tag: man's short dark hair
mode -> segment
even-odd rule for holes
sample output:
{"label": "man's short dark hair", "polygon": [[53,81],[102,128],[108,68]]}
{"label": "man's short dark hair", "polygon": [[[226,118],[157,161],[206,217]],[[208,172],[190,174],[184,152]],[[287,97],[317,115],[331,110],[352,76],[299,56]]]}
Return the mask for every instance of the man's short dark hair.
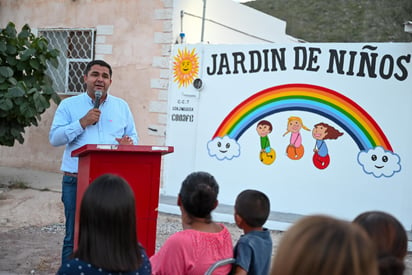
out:
{"label": "man's short dark hair", "polygon": [[92,60],[94,61],[90,61],[87,65],[85,71],[85,75],[87,75],[93,65],[98,65],[106,67],[109,69],[110,77],[112,77],[112,69],[110,65],[106,62],[102,60]]}
{"label": "man's short dark hair", "polygon": [[237,196],[235,204],[235,211],[249,226],[254,227],[259,227],[263,226],[267,219],[269,215],[270,211],[270,202],[268,197],[264,193],[257,190],[248,190],[243,191]]}

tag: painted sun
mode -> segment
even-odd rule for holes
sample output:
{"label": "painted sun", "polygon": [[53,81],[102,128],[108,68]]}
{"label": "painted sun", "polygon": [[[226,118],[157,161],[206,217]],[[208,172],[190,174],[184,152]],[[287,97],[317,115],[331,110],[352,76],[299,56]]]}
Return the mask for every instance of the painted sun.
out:
{"label": "painted sun", "polygon": [[174,58],[173,68],[174,76],[174,82],[178,83],[178,88],[183,87],[187,87],[197,77],[199,70],[199,62],[197,54],[194,49],[190,50],[186,49],[182,50],[178,49],[178,54]]}

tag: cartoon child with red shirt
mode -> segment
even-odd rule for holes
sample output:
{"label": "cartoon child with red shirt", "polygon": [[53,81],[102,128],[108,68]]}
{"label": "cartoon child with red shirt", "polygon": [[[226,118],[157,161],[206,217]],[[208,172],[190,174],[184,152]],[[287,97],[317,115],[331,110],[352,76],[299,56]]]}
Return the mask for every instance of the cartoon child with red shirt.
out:
{"label": "cartoon child with red shirt", "polygon": [[314,126],[312,131],[312,135],[316,140],[314,151],[313,160],[314,165],[319,169],[324,169],[328,166],[330,162],[330,158],[328,153],[328,149],[325,140],[328,139],[336,139],[344,134],[333,127],[325,123],[319,123]]}

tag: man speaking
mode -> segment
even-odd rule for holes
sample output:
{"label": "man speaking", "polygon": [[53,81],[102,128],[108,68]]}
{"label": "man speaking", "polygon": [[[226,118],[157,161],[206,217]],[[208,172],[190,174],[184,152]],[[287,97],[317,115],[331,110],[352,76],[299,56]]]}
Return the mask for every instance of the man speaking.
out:
{"label": "man speaking", "polygon": [[77,176],[78,168],[78,157],[71,157],[71,152],[86,144],[138,144],[138,136],[133,117],[127,102],[120,98],[107,94],[112,81],[112,70],[110,65],[104,61],[100,60],[93,60],[86,66],[84,78],[87,88],[86,93],[64,99],[59,105],[57,109],[50,129],[49,138],[51,145],[56,146],[66,145],[62,158],[61,169],[63,171],[62,188],[62,201],[64,205],[64,209],[66,221],[65,225],[66,229],[62,252],[62,262],[66,261],[73,252],[74,238],[74,230],[76,207]]}

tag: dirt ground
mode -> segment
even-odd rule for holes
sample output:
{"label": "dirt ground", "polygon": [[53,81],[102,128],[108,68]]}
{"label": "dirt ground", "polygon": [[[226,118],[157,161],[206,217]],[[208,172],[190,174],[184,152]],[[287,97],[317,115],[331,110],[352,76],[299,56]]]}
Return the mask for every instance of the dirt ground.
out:
{"label": "dirt ground", "polygon": [[[63,206],[60,200],[61,193],[54,191],[42,191],[30,189],[18,189],[0,188],[0,275],[11,274],[54,274],[59,267],[60,261],[62,242],[64,234],[64,221]],[[180,220],[179,216],[159,213],[156,245],[157,249],[161,246],[168,236],[181,229]],[[240,237],[241,231],[233,224],[224,224],[230,229],[234,243]],[[404,275],[412,275],[412,255],[409,254],[406,261],[408,268]],[[273,231],[272,236],[274,244],[274,253],[282,232]]]}
{"label": "dirt ground", "polygon": [[[0,191],[0,275],[11,274],[55,274],[59,267],[63,237],[64,237],[64,218],[63,205],[60,200],[61,192],[46,191],[42,191],[30,189],[8,189],[3,186]],[[181,230],[180,216],[159,213],[157,230],[156,249],[158,249],[169,236],[175,232]],[[238,239],[242,232],[233,224],[226,224],[232,234],[234,241]],[[273,238],[277,239],[281,232],[273,232]]]}

